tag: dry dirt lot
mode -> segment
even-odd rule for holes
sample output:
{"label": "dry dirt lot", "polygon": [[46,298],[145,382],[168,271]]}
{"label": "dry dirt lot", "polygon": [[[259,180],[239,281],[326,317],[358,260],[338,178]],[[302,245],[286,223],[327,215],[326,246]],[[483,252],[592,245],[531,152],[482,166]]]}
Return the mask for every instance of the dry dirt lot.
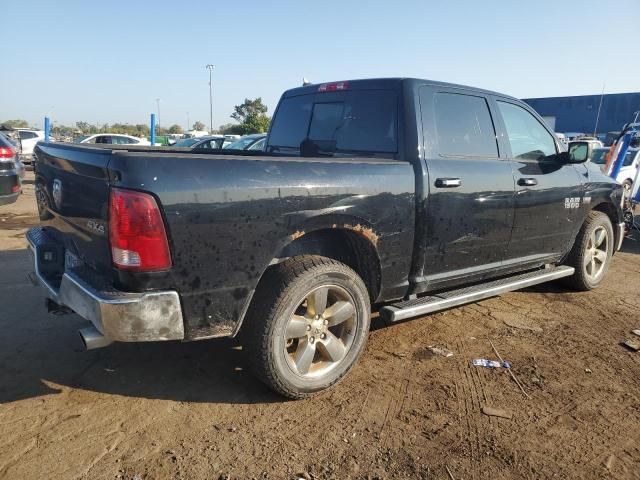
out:
{"label": "dry dirt lot", "polygon": [[[56,317],[45,314],[42,294],[24,276],[30,267],[22,234],[36,219],[32,181],[28,180],[20,203],[0,209],[0,479],[111,479],[118,478],[249,479],[362,479],[640,478],[640,353],[632,353],[620,345],[632,328],[640,328],[640,236],[626,240],[603,287],[591,293],[575,293],[553,284],[518,292],[390,327],[376,325],[361,362],[336,389],[306,401],[286,401],[271,393],[243,370],[242,352],[233,341],[220,340],[180,344],[118,344],[98,351],[82,352],[75,331],[85,322],[73,315]],[[495,358],[490,341],[509,362],[530,398],[526,398],[507,373],[471,366],[472,358]],[[489,417],[480,412],[484,404],[512,412],[512,419]],[[453,357],[433,356],[425,346],[440,343],[455,352]]]}

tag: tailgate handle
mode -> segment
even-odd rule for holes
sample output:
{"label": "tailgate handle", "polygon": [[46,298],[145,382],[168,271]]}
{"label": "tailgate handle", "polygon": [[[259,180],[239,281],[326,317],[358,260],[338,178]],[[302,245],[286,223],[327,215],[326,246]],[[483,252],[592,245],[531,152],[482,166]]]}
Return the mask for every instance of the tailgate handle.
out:
{"label": "tailgate handle", "polygon": [[435,181],[435,186],[438,188],[455,188],[459,187],[463,184],[462,183],[460,178],[437,178]]}
{"label": "tailgate handle", "polygon": [[534,178],[520,178],[517,183],[521,186],[534,186],[538,184],[537,180]]}

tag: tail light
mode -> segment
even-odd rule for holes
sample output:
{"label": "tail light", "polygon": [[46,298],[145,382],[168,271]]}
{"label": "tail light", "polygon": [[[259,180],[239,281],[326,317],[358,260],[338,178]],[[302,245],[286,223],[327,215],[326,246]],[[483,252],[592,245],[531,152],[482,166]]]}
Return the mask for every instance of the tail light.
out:
{"label": "tail light", "polygon": [[349,85],[349,81],[340,81],[342,82],[337,82],[321,84],[318,88],[318,92],[324,92],[339,91],[348,90]]}
{"label": "tail light", "polygon": [[20,190],[20,186],[19,184],[15,184],[17,185],[12,186],[12,193],[16,193]]}
{"label": "tail light", "polygon": [[11,149],[13,148],[7,148],[4,147],[0,148],[0,159],[5,158],[13,158],[16,154],[15,150]]}
{"label": "tail light", "polygon": [[144,193],[113,188],[110,193],[109,234],[113,265],[118,268],[128,270],[142,272],[165,270],[171,267],[171,258],[164,224],[159,208],[153,196]]}

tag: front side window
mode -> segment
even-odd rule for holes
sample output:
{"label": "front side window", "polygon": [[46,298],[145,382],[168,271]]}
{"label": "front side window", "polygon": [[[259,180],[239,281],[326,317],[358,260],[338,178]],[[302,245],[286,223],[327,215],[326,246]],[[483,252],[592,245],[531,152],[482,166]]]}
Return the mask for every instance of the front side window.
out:
{"label": "front side window", "polygon": [[435,123],[439,154],[443,156],[495,158],[499,156],[495,131],[486,98],[462,94],[441,92],[435,94],[434,103],[434,109]]}
{"label": "front side window", "polygon": [[502,101],[497,101],[504,122],[512,153],[514,159],[531,160],[543,160],[549,157],[557,155],[556,146],[553,137],[532,114],[520,106]]}

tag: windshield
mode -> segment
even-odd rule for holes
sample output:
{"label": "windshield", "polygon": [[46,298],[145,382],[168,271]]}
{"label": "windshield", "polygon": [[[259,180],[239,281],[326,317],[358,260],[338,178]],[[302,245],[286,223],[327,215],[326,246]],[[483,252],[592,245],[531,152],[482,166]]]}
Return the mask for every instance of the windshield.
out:
{"label": "windshield", "polygon": [[230,149],[243,150],[245,149],[257,140],[260,140],[255,137],[244,137],[230,144],[223,148]]}
{"label": "windshield", "polygon": [[592,154],[591,161],[596,164],[603,165],[606,163],[606,155],[608,151],[608,149],[594,149]]}
{"label": "windshield", "polygon": [[74,143],[81,143],[89,137],[88,135],[84,135],[84,136],[77,137],[74,141]]}
{"label": "windshield", "polygon": [[336,94],[325,93],[302,95],[283,99],[279,106],[271,128],[267,151],[275,152],[284,150],[315,153],[397,153],[397,101],[395,92],[382,90],[340,92]]}
{"label": "windshield", "polygon": [[189,147],[200,141],[198,138],[184,138],[186,139],[181,139],[177,141],[176,142],[173,146],[176,147]]}

